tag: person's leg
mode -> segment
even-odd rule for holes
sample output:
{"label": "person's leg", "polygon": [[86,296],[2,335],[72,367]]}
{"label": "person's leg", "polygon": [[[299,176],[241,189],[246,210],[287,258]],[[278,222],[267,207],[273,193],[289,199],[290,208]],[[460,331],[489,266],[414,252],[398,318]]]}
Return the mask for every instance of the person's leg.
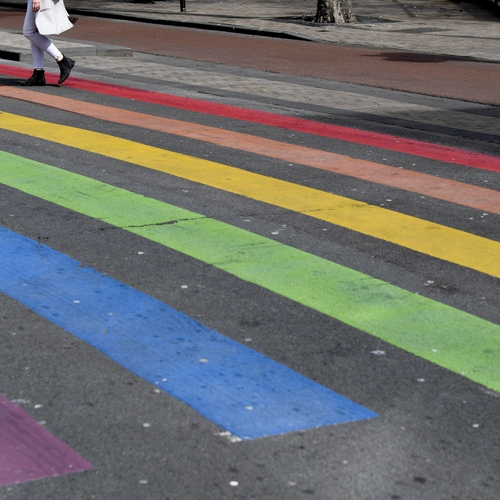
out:
{"label": "person's leg", "polygon": [[32,0],[28,1],[26,14],[23,27],[23,33],[30,42],[31,51],[33,59],[34,70],[32,76],[28,79],[20,83],[22,86],[44,86],[46,83],[44,72],[44,51],[35,44],[31,39],[35,31],[36,33],[35,17],[32,8]]}
{"label": "person's leg", "polygon": [[35,14],[32,9],[32,0],[28,0],[26,15],[23,28],[23,34],[30,42],[34,65],[34,69],[44,69],[44,53],[46,52],[57,61],[62,59],[63,55],[51,41],[46,36],[39,34],[35,21]]}
{"label": "person's leg", "polygon": [[60,70],[60,74],[59,85],[69,77],[71,70],[74,66],[75,62],[63,55],[51,41],[45,36],[39,33],[36,24],[32,4],[32,0],[28,0],[27,6],[27,10],[23,28],[23,34],[30,42],[34,66],[34,72],[31,78],[23,83],[26,85],[45,85],[44,70],[44,53],[46,52],[55,59],[59,66]]}
{"label": "person's leg", "polygon": [[34,69],[44,70],[44,51],[34,43],[33,38],[37,31],[35,20],[35,14],[32,10],[32,0],[28,0],[27,5],[27,9],[24,21],[23,30],[23,35],[30,41],[31,53],[32,53]]}

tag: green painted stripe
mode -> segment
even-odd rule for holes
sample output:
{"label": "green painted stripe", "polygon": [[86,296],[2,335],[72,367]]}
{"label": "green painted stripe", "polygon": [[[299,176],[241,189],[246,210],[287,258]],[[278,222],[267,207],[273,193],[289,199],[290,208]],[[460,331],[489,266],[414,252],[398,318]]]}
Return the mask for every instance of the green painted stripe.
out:
{"label": "green painted stripe", "polygon": [[290,210],[373,237],[500,278],[500,242],[492,240],[429,221],[330,193],[214,162],[166,150],[113,136],[73,127],[46,122],[0,111],[0,128],[73,147],[158,171]]}
{"label": "green painted stripe", "polygon": [[495,390],[500,392],[500,326],[438,302],[415,294],[348,268],[269,239],[195,213],[82,176],[6,153],[0,153],[0,179],[2,183],[48,201],[105,222],[166,246],[323,313]]}

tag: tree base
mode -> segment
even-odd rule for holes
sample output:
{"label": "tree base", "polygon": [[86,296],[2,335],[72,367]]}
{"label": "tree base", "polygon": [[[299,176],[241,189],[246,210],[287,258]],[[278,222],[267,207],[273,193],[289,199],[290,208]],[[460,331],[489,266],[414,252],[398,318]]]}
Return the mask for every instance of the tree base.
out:
{"label": "tree base", "polygon": [[317,11],[313,22],[320,23],[346,23],[355,22],[357,18],[352,14],[351,5],[351,0],[318,0],[317,7]]}

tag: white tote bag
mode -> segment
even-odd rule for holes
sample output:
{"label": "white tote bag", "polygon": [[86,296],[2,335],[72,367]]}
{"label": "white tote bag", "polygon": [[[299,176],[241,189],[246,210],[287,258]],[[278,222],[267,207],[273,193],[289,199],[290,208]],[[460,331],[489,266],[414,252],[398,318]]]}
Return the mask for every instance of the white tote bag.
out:
{"label": "white tote bag", "polygon": [[69,20],[67,12],[63,0],[42,0],[40,10],[36,15],[35,23],[39,32],[44,35],[57,35],[73,27],[73,25]]}

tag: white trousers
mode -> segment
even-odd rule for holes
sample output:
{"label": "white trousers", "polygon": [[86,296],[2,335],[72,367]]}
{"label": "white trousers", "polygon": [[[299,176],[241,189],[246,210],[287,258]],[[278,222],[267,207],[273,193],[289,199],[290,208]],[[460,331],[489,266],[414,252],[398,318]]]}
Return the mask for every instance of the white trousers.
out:
{"label": "white trousers", "polygon": [[23,29],[23,34],[30,42],[34,66],[35,69],[44,69],[44,53],[46,52],[55,59],[61,56],[62,54],[52,42],[45,36],[39,33],[35,21],[35,14],[32,10],[32,0],[28,0],[26,16],[25,17]]}

